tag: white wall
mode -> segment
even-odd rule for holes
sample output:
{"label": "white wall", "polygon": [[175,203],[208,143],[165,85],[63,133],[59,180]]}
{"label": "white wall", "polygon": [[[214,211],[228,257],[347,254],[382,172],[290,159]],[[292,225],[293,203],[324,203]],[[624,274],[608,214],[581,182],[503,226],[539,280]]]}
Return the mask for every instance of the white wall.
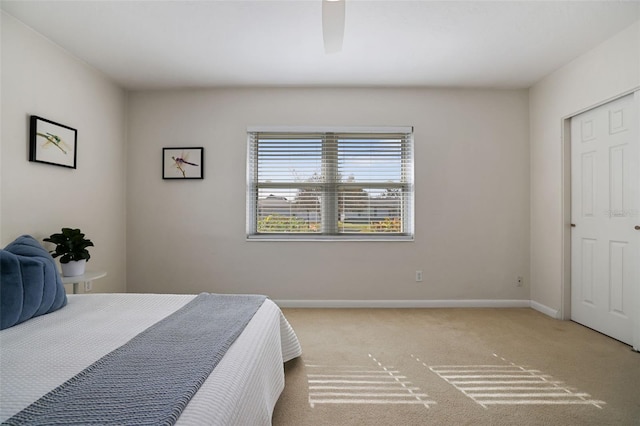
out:
{"label": "white wall", "polygon": [[[320,300],[529,299],[529,189],[528,96],[526,91],[397,89],[291,89],[226,89],[138,92],[130,94],[129,121],[127,218],[128,290],[134,292],[262,292],[276,299]],[[416,223],[416,242],[245,242],[245,205],[246,127],[252,125],[415,125]],[[205,179],[201,181],[165,181],[161,180],[161,148],[171,146],[203,146],[205,150]],[[419,284],[413,280],[416,269],[424,270],[424,282]],[[516,287],[516,276],[525,276],[525,287]]]}
{"label": "white wall", "polygon": [[[30,234],[40,241],[65,226],[80,227],[97,246],[90,250],[92,256],[87,269],[107,270],[108,276],[94,283],[94,291],[126,291],[125,222],[125,190],[126,178],[125,155],[126,96],[124,91],[100,74],[10,16],[1,12],[1,123],[1,197],[0,242],[3,247],[19,235]],[[73,127],[78,130],[77,170],[28,162],[29,117],[33,114]]]}
{"label": "white wall", "polygon": [[640,21],[543,79],[530,89],[531,203],[531,299],[553,311],[560,311],[563,303],[563,290],[562,285],[565,274],[563,259],[563,237],[568,229],[564,219],[563,197],[569,193],[563,190],[563,174],[568,170],[563,158],[562,123],[564,118],[640,86]]}
{"label": "white wall", "polygon": [[[313,89],[266,89],[145,92],[132,94],[129,115],[125,92],[89,67],[2,12],[0,195],[0,244],[5,245],[23,232],[41,239],[63,226],[79,226],[96,242],[89,268],[109,270],[108,277],[95,283],[98,291],[124,291],[127,275],[131,291],[176,292],[213,291],[256,291],[283,299],[530,299],[552,312],[561,310],[563,271],[563,173],[561,122],[567,116],[640,86],[640,22],[632,26],[536,84],[526,91]],[[258,124],[289,125],[359,125],[410,124],[416,127],[416,241],[412,243],[249,243],[244,240],[245,127]],[[79,129],[78,170],[72,170],[28,162],[28,115],[37,114]],[[206,180],[199,182],[161,181],[159,161],[162,146],[193,145],[206,147]],[[425,284],[412,282],[415,269],[425,270]],[[519,290],[513,284],[516,275],[525,275],[525,287]],[[69,201],[66,189],[74,189],[76,201]],[[128,117],[131,145],[125,146]],[[126,275],[126,248],[132,262]],[[125,191],[129,218],[125,222]]]}

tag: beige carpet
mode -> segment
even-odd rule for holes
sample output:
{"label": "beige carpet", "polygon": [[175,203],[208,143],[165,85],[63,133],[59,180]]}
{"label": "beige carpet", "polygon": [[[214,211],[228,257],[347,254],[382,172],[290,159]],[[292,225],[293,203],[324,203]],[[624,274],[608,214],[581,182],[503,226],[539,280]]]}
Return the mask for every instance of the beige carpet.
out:
{"label": "beige carpet", "polygon": [[640,353],[633,352],[630,347],[572,322],[554,320],[530,309],[282,309],[296,332],[303,348],[303,357],[286,364],[286,386],[273,415],[273,425],[640,425]]}

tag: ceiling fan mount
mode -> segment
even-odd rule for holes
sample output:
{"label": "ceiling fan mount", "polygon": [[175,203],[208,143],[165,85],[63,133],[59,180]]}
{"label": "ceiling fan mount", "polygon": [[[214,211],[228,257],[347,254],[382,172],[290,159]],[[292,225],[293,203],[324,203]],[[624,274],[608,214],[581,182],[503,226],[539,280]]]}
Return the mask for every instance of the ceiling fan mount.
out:
{"label": "ceiling fan mount", "polygon": [[342,49],[344,36],[345,20],[345,0],[322,0],[322,24],[325,53],[329,54],[334,53],[339,53]]}

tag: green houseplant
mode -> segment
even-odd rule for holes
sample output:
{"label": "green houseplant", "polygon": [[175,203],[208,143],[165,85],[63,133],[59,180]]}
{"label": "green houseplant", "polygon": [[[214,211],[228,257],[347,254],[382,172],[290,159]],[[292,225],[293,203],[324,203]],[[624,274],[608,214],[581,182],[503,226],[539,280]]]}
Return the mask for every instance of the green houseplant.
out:
{"label": "green houseplant", "polygon": [[60,262],[64,276],[76,276],[84,274],[85,264],[91,257],[87,247],[95,246],[92,241],[85,238],[85,234],[79,229],[67,228],[62,228],[61,233],[57,233],[53,234],[49,237],[44,239],[44,241],[53,243],[57,246],[50,252],[53,258],[60,257]]}

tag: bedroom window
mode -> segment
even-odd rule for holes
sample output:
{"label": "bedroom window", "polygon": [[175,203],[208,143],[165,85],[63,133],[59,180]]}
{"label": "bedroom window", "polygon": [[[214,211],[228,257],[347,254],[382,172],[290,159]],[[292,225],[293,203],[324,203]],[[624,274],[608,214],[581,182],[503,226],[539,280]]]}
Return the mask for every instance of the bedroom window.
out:
{"label": "bedroom window", "polygon": [[248,129],[247,206],[247,235],[248,239],[413,240],[413,133],[411,127],[385,128],[359,129],[276,129],[272,128]]}

